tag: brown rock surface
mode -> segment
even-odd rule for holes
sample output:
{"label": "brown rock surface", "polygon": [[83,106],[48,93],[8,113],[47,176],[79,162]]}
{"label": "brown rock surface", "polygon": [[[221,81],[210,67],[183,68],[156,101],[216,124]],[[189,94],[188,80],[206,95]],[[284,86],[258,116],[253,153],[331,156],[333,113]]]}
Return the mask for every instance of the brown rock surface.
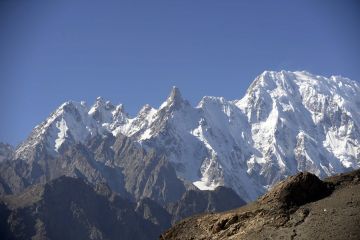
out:
{"label": "brown rock surface", "polygon": [[343,174],[328,178],[322,181],[312,174],[308,173],[300,173],[281,182],[257,201],[240,208],[226,212],[215,214],[206,214],[186,219],[177,224],[166,232],[162,234],[161,239],[194,239],[300,239],[339,239],[356,240],[360,239],[360,169],[347,174]]}

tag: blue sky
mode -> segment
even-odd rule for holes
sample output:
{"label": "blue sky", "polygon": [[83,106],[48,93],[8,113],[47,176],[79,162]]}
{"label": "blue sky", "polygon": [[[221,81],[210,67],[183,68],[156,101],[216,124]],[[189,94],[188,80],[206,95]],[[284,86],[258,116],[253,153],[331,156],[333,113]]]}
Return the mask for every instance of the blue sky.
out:
{"label": "blue sky", "polygon": [[77,101],[85,100],[91,105],[99,95],[115,103],[123,103],[128,112],[133,115],[147,102],[157,108],[167,96],[173,84],[178,86],[184,97],[194,105],[205,95],[222,96],[228,99],[240,99],[256,76],[265,70],[307,70],[316,74],[329,75],[342,75],[356,80],[360,79],[360,8],[356,1],[309,0],[295,1],[176,0],[158,1],[95,1],[61,0],[45,1],[29,0],[19,1],[1,0],[0,5],[0,140],[16,145],[26,138],[34,126],[42,121],[63,102],[71,99]]}

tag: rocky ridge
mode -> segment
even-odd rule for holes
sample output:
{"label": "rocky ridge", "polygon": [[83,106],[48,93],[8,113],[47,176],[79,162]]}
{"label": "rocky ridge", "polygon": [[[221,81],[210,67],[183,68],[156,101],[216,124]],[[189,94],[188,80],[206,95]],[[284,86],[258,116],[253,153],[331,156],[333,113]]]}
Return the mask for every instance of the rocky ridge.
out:
{"label": "rocky ridge", "polygon": [[240,208],[217,214],[205,214],[183,220],[161,235],[161,239],[184,239],[268,239],[360,239],[360,170],[354,172],[333,176],[322,181],[312,174],[308,173],[300,173],[281,182],[266,194],[254,202]]}

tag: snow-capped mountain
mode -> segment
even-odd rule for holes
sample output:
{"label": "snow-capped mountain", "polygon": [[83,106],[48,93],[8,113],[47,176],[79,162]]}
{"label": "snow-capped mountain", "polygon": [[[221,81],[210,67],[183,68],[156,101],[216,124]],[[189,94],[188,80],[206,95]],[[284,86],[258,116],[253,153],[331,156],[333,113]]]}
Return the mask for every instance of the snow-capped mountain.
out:
{"label": "snow-capped mountain", "polygon": [[179,177],[186,182],[190,182],[198,188],[204,190],[223,185],[233,188],[242,198],[248,201],[254,199],[279,180],[298,171],[310,171],[322,177],[344,171],[349,168],[360,168],[360,88],[358,83],[346,78],[334,76],[328,78],[311,74],[307,72],[294,72],[284,71],[278,72],[266,71],[255,79],[242,99],[229,101],[221,97],[204,97],[196,107],[191,106],[181,95],[179,89],[173,88],[168,98],[158,109],[145,105],[135,117],[130,117],[124,110],[122,105],[115,106],[98,98],[93,106],[89,107],[83,102],[79,103],[70,101],[63,104],[42,123],[35,128],[29,138],[16,149],[16,157],[28,161],[35,161],[40,151],[52,156],[58,155],[75,143],[83,143],[96,136],[110,133],[115,136],[122,134],[135,140],[145,148],[154,149],[167,157]]}
{"label": "snow-capped mountain", "polygon": [[56,155],[64,148],[69,145],[77,143],[82,143],[91,138],[99,134],[103,134],[125,124],[128,120],[128,116],[124,111],[122,104],[115,107],[108,101],[105,102],[100,96],[91,108],[88,107],[85,102],[78,103],[73,101],[69,101],[64,103],[43,122],[39,125],[35,127],[28,139],[19,146],[16,151],[16,157],[26,160],[33,160],[35,156],[37,150],[45,151],[51,155]]}

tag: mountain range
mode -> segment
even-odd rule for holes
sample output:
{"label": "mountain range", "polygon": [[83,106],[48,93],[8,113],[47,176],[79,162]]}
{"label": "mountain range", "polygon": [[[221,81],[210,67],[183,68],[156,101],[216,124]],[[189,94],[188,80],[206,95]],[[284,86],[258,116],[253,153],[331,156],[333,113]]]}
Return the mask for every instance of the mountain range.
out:
{"label": "mountain range", "polygon": [[247,201],[255,199],[269,187],[286,176],[295,174],[299,171],[310,171],[321,177],[359,167],[360,143],[360,88],[358,83],[346,78],[335,76],[329,78],[313,75],[307,72],[274,72],[266,71],[255,79],[241,100],[228,101],[221,97],[204,97],[196,107],[192,107],[189,102],[183,99],[178,88],[174,87],[165,102],[157,110],[146,104],[135,117],[131,117],[126,113],[122,104],[115,106],[99,97],[90,108],[83,102],[79,103],[71,101],[64,103],[43,122],[34,129],[29,137],[15,151],[15,159],[20,159],[30,164],[45,155],[51,159],[65,154],[75,145],[92,141],[95,148],[96,140],[101,141],[107,139],[102,148],[109,148],[105,155],[96,157],[95,162],[101,162],[112,169],[116,169],[110,161],[115,136],[122,135],[132,139],[144,149],[152,149],[166,157],[166,162],[171,165],[179,179],[200,189],[213,189],[217,186],[224,185],[232,188]]}
{"label": "mountain range", "polygon": [[[114,194],[127,201],[138,204],[151,202],[146,209],[162,209],[170,215],[159,229],[195,213],[229,210],[256,199],[281,180],[291,175],[306,171],[316,174],[320,178],[360,168],[360,87],[358,82],[340,76],[322,77],[303,71],[265,71],[254,80],[243,98],[236,100],[227,100],[222,97],[204,96],[196,107],[183,98],[178,88],[173,87],[167,99],[157,109],[146,104],[134,118],[126,112],[123,104],[115,105],[98,97],[93,105],[89,106],[84,102],[69,101],[64,103],[45,120],[34,128],[29,137],[15,148],[5,144],[0,144],[0,194],[19,196],[34,186],[43,186],[62,176],[77,178],[94,187],[100,184],[106,185]],[[220,205],[227,198],[230,204]],[[146,221],[146,215],[141,215]]]}

